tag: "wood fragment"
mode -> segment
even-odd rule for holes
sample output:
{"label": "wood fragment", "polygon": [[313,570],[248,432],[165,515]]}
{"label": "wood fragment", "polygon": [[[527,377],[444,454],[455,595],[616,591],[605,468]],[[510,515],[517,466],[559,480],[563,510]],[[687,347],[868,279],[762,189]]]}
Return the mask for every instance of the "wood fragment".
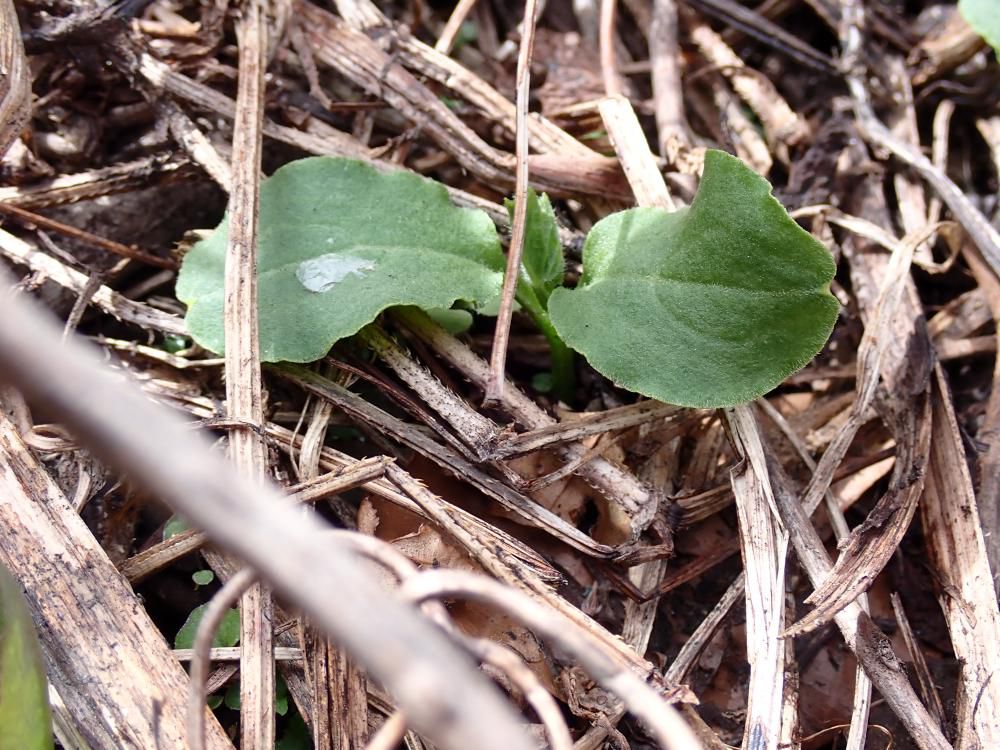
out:
{"label": "wood fragment", "polygon": [[[75,510],[22,441],[11,422],[0,411],[0,520],[5,531],[0,537],[0,562],[14,575],[23,589],[44,650],[48,678],[67,706],[75,728],[92,747],[143,750],[159,746],[186,747],[185,704],[188,680],[160,633]],[[233,747],[215,717],[203,706],[207,727],[207,747],[222,750]]]}
{"label": "wood fragment", "polygon": [[31,92],[31,76],[22,40],[20,26],[12,0],[0,0],[0,158],[20,135],[22,129],[27,123],[30,116]]}
{"label": "wood fragment", "polygon": [[956,748],[990,747],[1000,744],[1000,684],[994,679],[1000,668],[1000,655],[993,644],[1000,642],[1000,614],[970,476],[944,373],[938,364],[934,370],[932,397],[933,407],[933,434],[923,502],[920,507],[926,547],[937,578],[941,582],[938,598],[946,619],[955,654],[962,664],[956,711]]}

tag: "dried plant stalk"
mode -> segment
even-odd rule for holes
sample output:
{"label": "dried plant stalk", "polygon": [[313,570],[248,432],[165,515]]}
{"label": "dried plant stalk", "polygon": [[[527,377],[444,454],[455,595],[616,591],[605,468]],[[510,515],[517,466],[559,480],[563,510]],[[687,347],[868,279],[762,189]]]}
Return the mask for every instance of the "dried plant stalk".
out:
{"label": "dried plant stalk", "polygon": [[[61,343],[59,329],[35,303],[6,294],[0,296],[0,375],[52,409],[99,454],[118,467],[253,566],[339,642],[392,691],[411,717],[414,727],[440,746],[457,750],[475,746],[487,750],[527,750],[529,746],[511,709],[442,635],[423,619],[382,592],[377,581],[348,554],[327,542],[321,522],[281,503],[279,493],[236,473],[212,452],[209,442],[189,430],[180,418],[150,403],[140,390],[107,373],[94,352],[71,340]],[[1,274],[0,283],[10,285],[6,274]]]}
{"label": "dried plant stalk", "polygon": [[743,738],[744,747],[756,750],[776,750],[780,739],[783,700],[784,648],[779,638],[784,620],[785,600],[784,572],[788,538],[776,509],[760,432],[752,407],[744,405],[726,411],[726,418],[742,462],[730,474],[736,502],[741,549],[744,564],[747,623],[747,651],[751,669],[746,721]]}
{"label": "dried plant stalk", "polygon": [[[245,0],[237,25],[239,73],[233,136],[232,179],[229,206],[229,226],[225,268],[224,328],[227,417],[245,425],[230,434],[229,455],[238,471],[257,481],[263,480],[267,469],[267,451],[259,429],[263,422],[263,390],[260,366],[257,261],[257,222],[259,198],[266,39],[263,28],[261,0]],[[240,728],[243,747],[272,748],[275,738],[274,706],[275,678],[273,655],[273,605],[269,588],[261,582],[248,587],[241,598]]]}
{"label": "dried plant stalk", "polygon": [[17,16],[11,0],[0,0],[0,158],[6,152],[11,143],[16,139],[27,122],[30,115],[31,89],[31,79]]}
{"label": "dried plant stalk", "polygon": [[[11,422],[0,412],[0,527],[0,562],[11,571],[24,590],[45,654],[48,678],[65,702],[76,729],[92,747],[131,750],[186,746],[185,705],[188,678],[174,658],[166,642],[78,514],[20,438]],[[215,717],[202,705],[201,710],[207,717],[207,748],[229,750],[233,747]]]}

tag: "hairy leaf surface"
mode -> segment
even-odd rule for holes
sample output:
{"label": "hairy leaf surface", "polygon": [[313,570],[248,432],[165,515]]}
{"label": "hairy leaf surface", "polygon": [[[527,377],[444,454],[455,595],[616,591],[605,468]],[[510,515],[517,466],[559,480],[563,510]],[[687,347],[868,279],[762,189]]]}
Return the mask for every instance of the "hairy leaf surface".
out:
{"label": "hairy leaf surface", "polygon": [[703,179],[691,207],[671,213],[655,208],[638,208],[611,215],[594,226],[584,245],[584,273],[576,290],[556,289],[549,299],[549,313],[560,335],[599,371],[620,386],[665,402],[692,407],[723,407],[745,402],[764,394],[807,363],[821,349],[833,328],[839,305],[828,289],[836,268],[827,250],[792,220],[771,193],[769,183],[735,158],[718,150],[707,153]]}
{"label": "hairy leaf surface", "polygon": [[[262,185],[260,199],[258,266],[261,359],[265,361],[311,362],[324,356],[336,341],[353,334],[387,308],[396,305],[448,308],[459,299],[478,305],[492,303],[500,292],[504,262],[495,228],[486,213],[453,206],[443,185],[406,172],[382,173],[362,162],[342,158],[317,157],[300,160],[282,167]],[[195,341],[211,351],[223,352],[223,286],[227,224],[226,218],[215,232],[188,252],[178,279],[177,296],[188,305],[187,322]]]}

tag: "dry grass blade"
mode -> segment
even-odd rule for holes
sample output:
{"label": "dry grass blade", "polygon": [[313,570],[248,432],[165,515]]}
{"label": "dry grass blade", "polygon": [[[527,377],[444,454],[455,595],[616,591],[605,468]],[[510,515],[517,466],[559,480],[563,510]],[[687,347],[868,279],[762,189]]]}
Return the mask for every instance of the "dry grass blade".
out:
{"label": "dry grass blade", "polygon": [[874,113],[862,75],[857,68],[864,14],[859,0],[842,0],[841,42],[844,58],[843,66],[847,72],[847,83],[853,97],[857,121],[865,138],[874,145],[884,147],[919,173],[935,190],[976,244],[995,274],[1000,275],[1000,235],[980,211],[943,171],[936,167],[924,154],[890,132]]}
{"label": "dry grass blade", "polygon": [[[908,436],[907,444],[912,450],[905,454],[907,461],[897,461],[894,485],[863,525],[854,531],[847,542],[830,577],[807,600],[818,605],[815,609],[785,632],[789,636],[807,632],[830,620],[836,612],[866,590],[893,553],[913,516],[922,486],[921,474],[913,472],[926,461],[929,436],[929,413],[925,398],[919,414],[906,403],[895,416],[899,431]],[[905,290],[914,251],[920,240],[920,236],[905,240],[893,251],[875,308],[858,349],[858,394],[849,416],[824,454],[813,476],[803,501],[806,508],[815,509],[832,482],[833,474],[862,423],[863,415],[873,402],[888,347],[898,341],[899,332],[892,329]],[[919,332],[912,332],[912,322],[910,336],[920,336]]]}
{"label": "dry grass blade", "polygon": [[652,85],[655,103],[655,112],[661,156],[680,169],[679,163],[691,148],[693,140],[685,113],[680,67],[680,51],[678,43],[678,14],[675,0],[654,0],[652,22],[649,37],[649,45]]}
{"label": "dry grass blade", "polygon": [[330,401],[361,422],[402,442],[455,475],[472,484],[485,494],[528,521],[583,552],[598,557],[612,557],[615,548],[598,543],[541,505],[486,473],[444,444],[439,443],[422,431],[376,407],[340,385],[304,368],[290,365],[281,365],[268,368],[316,396]]}
{"label": "dry grass blade", "polygon": [[[267,474],[267,451],[259,429],[263,423],[263,389],[260,365],[257,262],[257,224],[259,200],[266,38],[262,16],[262,0],[244,0],[237,25],[239,72],[233,135],[232,179],[229,206],[228,242],[226,251],[224,316],[227,417],[247,426],[230,434],[229,455],[238,471],[260,482]],[[271,748],[275,742],[274,697],[276,683],[273,656],[273,606],[270,590],[263,583],[248,586],[241,598],[241,669],[240,690],[241,737],[244,748]]]}
{"label": "dry grass blade", "polygon": [[[220,543],[244,558],[333,635],[396,695],[417,729],[442,747],[458,749],[474,746],[490,750],[528,750],[512,711],[440,634],[411,611],[379,591],[378,584],[346,553],[327,544],[321,524],[282,504],[277,493],[236,473],[213,454],[208,443],[190,432],[181,420],[148,402],[139,390],[106,373],[92,352],[71,340],[60,345],[60,332],[34,304],[7,295],[0,299],[0,359],[3,377],[61,414],[67,423],[103,456],[211,534]],[[479,731],[486,720],[492,730],[486,735]],[[341,607],[342,601],[353,601],[357,606]],[[89,398],[77,398],[82,387]],[[174,471],[181,464],[186,472]]]}
{"label": "dry grass blade", "polygon": [[743,744],[749,750],[776,750],[781,734],[784,663],[784,646],[779,637],[784,621],[785,599],[784,571],[788,540],[776,508],[767,468],[767,462],[757,421],[751,406],[740,406],[726,411],[726,419],[740,458],[740,464],[730,473],[737,510],[741,548],[744,565],[747,624],[747,651],[751,670]]}
{"label": "dry grass blade", "polygon": [[[859,663],[855,669],[854,701],[847,741],[847,750],[864,750],[866,743],[872,697],[871,682]],[[804,444],[781,413],[765,399],[758,399],[757,403],[794,447],[800,458],[810,471],[815,472],[816,465]],[[844,517],[843,512],[832,492],[828,491],[824,497],[826,510],[838,542],[842,541],[850,535],[850,530]],[[865,612],[869,612],[868,598],[864,594],[858,597],[857,603]],[[783,726],[783,730],[787,730],[788,726]]]}
{"label": "dry grass blade", "polygon": [[446,55],[450,52],[463,25],[476,4],[477,0],[459,0],[452,11],[445,26],[442,30],[434,47],[435,51]]}
{"label": "dry grass blade", "polygon": [[[506,458],[521,455],[563,443],[577,441],[584,438],[670,419],[668,424],[680,427],[693,419],[702,417],[682,408],[653,401],[641,401],[636,403],[599,412],[574,417],[570,420],[503,438],[490,452],[489,458]],[[668,429],[665,425],[656,429]]]}
{"label": "dry grass blade", "polygon": [[[0,254],[16,264],[22,265],[78,295],[82,295],[88,286],[89,280],[88,276],[67,266],[55,258],[41,251],[29,243],[0,228]],[[116,318],[143,328],[173,334],[186,334],[186,326],[181,318],[134,301],[101,284],[89,297],[91,303]]]}
{"label": "dry grass blade", "polygon": [[160,268],[175,270],[178,266],[173,260],[152,255],[139,249],[106,239],[85,231],[31,212],[15,205],[0,203],[0,213],[13,217],[21,223],[48,229],[115,254]]}
{"label": "dry grass blade", "polygon": [[[859,660],[875,687],[896,714],[921,750],[950,750],[951,746],[915,693],[893,651],[888,639],[856,602],[851,602],[833,617],[846,644]],[[789,480],[778,463],[768,456],[768,461],[775,499],[800,563],[815,586],[827,578],[831,569],[831,563],[822,541],[809,519],[806,507],[790,488]]]}
{"label": "dry grass blade", "polygon": [[[1000,528],[1000,356],[994,361],[993,386],[986,407],[981,428],[977,436],[978,441],[985,444],[985,450],[980,451],[977,463],[979,482],[976,498],[983,530]],[[964,243],[963,254],[979,284],[979,288],[995,324],[1000,321],[1000,282],[974,248]],[[999,586],[997,577],[1000,572],[1000,534],[990,533],[985,538],[987,554],[993,574],[995,589]],[[1000,335],[1000,325],[993,336],[994,344]]]}
{"label": "dry grass blade", "polygon": [[672,212],[676,207],[660,173],[655,160],[650,150],[641,126],[630,102],[620,95],[606,97],[598,104],[602,119],[636,199],[637,205],[659,207]]}
{"label": "dry grass blade", "polygon": [[499,548],[488,546],[488,541],[478,529],[447,513],[441,500],[419,482],[394,465],[386,468],[389,478],[403,491],[412,498],[441,529],[463,546],[483,569],[498,580],[527,594],[551,611],[562,616],[590,635],[592,642],[612,662],[648,680],[654,679],[671,701],[689,701],[692,693],[685,687],[655,680],[655,668],[620,638],[613,635],[586,614],[562,597],[528,568]]}
{"label": "dry grass blade", "polygon": [[944,726],[945,714],[943,706],[920,643],[912,628],[898,593],[893,592],[891,596],[891,602],[894,615],[908,649],[924,703],[935,718],[939,726]]}
{"label": "dry grass blade", "polygon": [[794,112],[769,79],[749,69],[740,57],[705,23],[694,23],[689,30],[689,37],[709,62],[720,70],[736,92],[758,116],[771,150],[784,162],[788,162],[788,149],[804,141],[809,135],[808,125]]}
{"label": "dry grass blade", "polygon": [[[339,13],[349,25],[360,30],[377,29],[380,34],[391,34],[393,48],[407,66],[461,96],[482,112],[483,116],[496,123],[510,136],[514,136],[516,129],[516,107],[509,99],[467,68],[436,49],[428,46],[411,34],[397,33],[392,24],[370,0],[337,0],[336,5]],[[587,160],[607,163],[612,160],[601,157],[550,121],[533,112],[526,120],[531,149],[537,153],[531,159],[539,161],[539,155],[546,154],[562,159]],[[454,13],[460,9],[461,1],[456,7]]]}
{"label": "dry grass blade", "polygon": [[[288,500],[294,503],[311,503],[369,482],[382,476],[389,461],[386,457],[373,457],[353,463],[289,488],[291,495]],[[120,572],[134,585],[155,572],[166,567],[182,557],[199,549],[208,542],[208,536],[203,532],[195,530],[186,530],[152,546],[127,559],[119,568]]]}
{"label": "dry grass blade", "polygon": [[32,209],[92,199],[162,183],[190,179],[197,170],[185,158],[164,154],[156,154],[138,160],[128,161],[105,168],[90,170],[75,174],[68,174],[38,181],[26,186],[0,186],[0,201],[7,204]]}
{"label": "dry grass blade", "polygon": [[1000,745],[1000,653],[994,645],[1000,641],[1000,615],[965,455],[941,366],[936,366],[932,393],[934,431],[921,516],[925,532],[925,542],[931,562],[941,582],[939,601],[946,617],[953,647],[962,664],[956,711],[958,747],[991,747]]}
{"label": "dry grass blade", "polygon": [[[648,527],[657,509],[659,498],[657,493],[624,468],[603,457],[596,457],[579,466],[577,470],[580,476],[597,489],[626,515],[630,528],[625,541],[636,540],[641,531]],[[479,387],[485,388],[489,375],[489,366],[465,344],[449,334],[422,312],[411,310],[399,310],[395,315],[406,327]],[[524,426],[535,429],[553,425],[557,422],[511,382],[504,388],[504,398],[499,407]],[[556,450],[564,460],[574,461],[587,452],[587,448],[579,443]]]}

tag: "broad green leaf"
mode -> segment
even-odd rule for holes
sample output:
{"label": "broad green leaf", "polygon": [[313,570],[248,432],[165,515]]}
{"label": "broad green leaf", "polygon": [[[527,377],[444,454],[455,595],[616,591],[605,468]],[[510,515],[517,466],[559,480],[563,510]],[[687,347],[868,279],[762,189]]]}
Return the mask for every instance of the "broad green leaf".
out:
{"label": "broad green leaf", "polygon": [[959,0],[958,8],[960,13],[972,29],[996,50],[998,57],[1000,57],[1000,0]]}
{"label": "broad green leaf", "polygon": [[[288,688],[280,674],[276,679],[275,702],[274,700],[275,713],[280,716],[285,716],[288,712],[289,707],[288,698]],[[228,687],[221,701],[228,708],[238,711],[241,707],[241,692],[239,683],[234,683]]]}
{"label": "broad green leaf", "polygon": [[239,711],[241,707],[241,696],[240,685],[238,683],[229,685],[225,693],[223,702],[226,707],[232,710]]}
{"label": "broad green leaf", "polygon": [[431,318],[449,333],[453,335],[457,335],[464,333],[470,329],[473,323],[473,316],[469,311],[462,309],[450,309],[434,308],[426,311]]}
{"label": "broad green leaf", "polygon": [[[240,624],[239,609],[230,609],[225,613],[213,638],[212,647],[231,647],[236,645],[240,638]],[[179,630],[175,638],[174,647],[178,649],[190,649],[194,647],[194,641],[198,627],[208,605],[204,604],[192,610],[185,622]]]}
{"label": "broad green leaf", "polygon": [[[307,362],[322,358],[336,341],[353,334],[388,307],[398,305],[447,308],[460,299],[480,306],[494,301],[500,291],[504,260],[493,223],[485,213],[452,206],[444,186],[407,172],[380,173],[363,162],[338,158],[314,157],[287,164],[261,185],[258,262],[261,360]],[[223,350],[223,285],[227,223],[226,219],[209,238],[195,245],[186,257],[177,281],[177,296],[188,305],[187,321],[191,334],[200,345],[217,353]]]}
{"label": "broad green leaf", "polygon": [[[544,192],[540,197],[530,187],[527,192],[526,219],[524,243],[522,254],[522,277],[519,284],[523,287],[528,286],[544,310],[551,292],[562,284],[565,271],[565,265],[558,233],[558,227],[550,200]],[[508,199],[504,202],[513,221],[514,201]]]}
{"label": "broad green leaf", "polygon": [[0,750],[50,750],[53,746],[46,678],[40,649],[29,612],[16,582],[4,567],[0,567]]}
{"label": "broad green leaf", "polygon": [[294,713],[290,718],[287,724],[287,728],[281,738],[275,743],[275,750],[310,750],[313,746],[310,733],[301,717],[298,713]]}
{"label": "broad green leaf", "polygon": [[558,289],[550,296],[549,313],[563,340],[583,354],[596,369],[620,386],[668,403],[696,407],[722,407],[749,401],[769,391],[805,364],[822,348],[835,322],[839,305],[828,289],[836,267],[823,246],[798,226],[770,193],[770,185],[739,160],[720,151],[708,151],[702,182],[691,207],[670,213],[654,208],[638,208],[614,214],[595,224],[584,246],[584,273],[576,290]]}
{"label": "broad green leaf", "polygon": [[275,713],[281,716],[287,715],[289,707],[289,696],[287,684],[279,674],[276,679],[275,706]]}
{"label": "broad green leaf", "polygon": [[200,570],[192,574],[192,579],[195,584],[199,586],[205,586],[209,584],[214,580],[215,576],[214,572],[211,570],[206,569]]}
{"label": "broad green leaf", "polygon": [[162,534],[163,540],[165,541],[176,535],[184,532],[192,528],[189,522],[180,516],[174,515],[165,523]]}

